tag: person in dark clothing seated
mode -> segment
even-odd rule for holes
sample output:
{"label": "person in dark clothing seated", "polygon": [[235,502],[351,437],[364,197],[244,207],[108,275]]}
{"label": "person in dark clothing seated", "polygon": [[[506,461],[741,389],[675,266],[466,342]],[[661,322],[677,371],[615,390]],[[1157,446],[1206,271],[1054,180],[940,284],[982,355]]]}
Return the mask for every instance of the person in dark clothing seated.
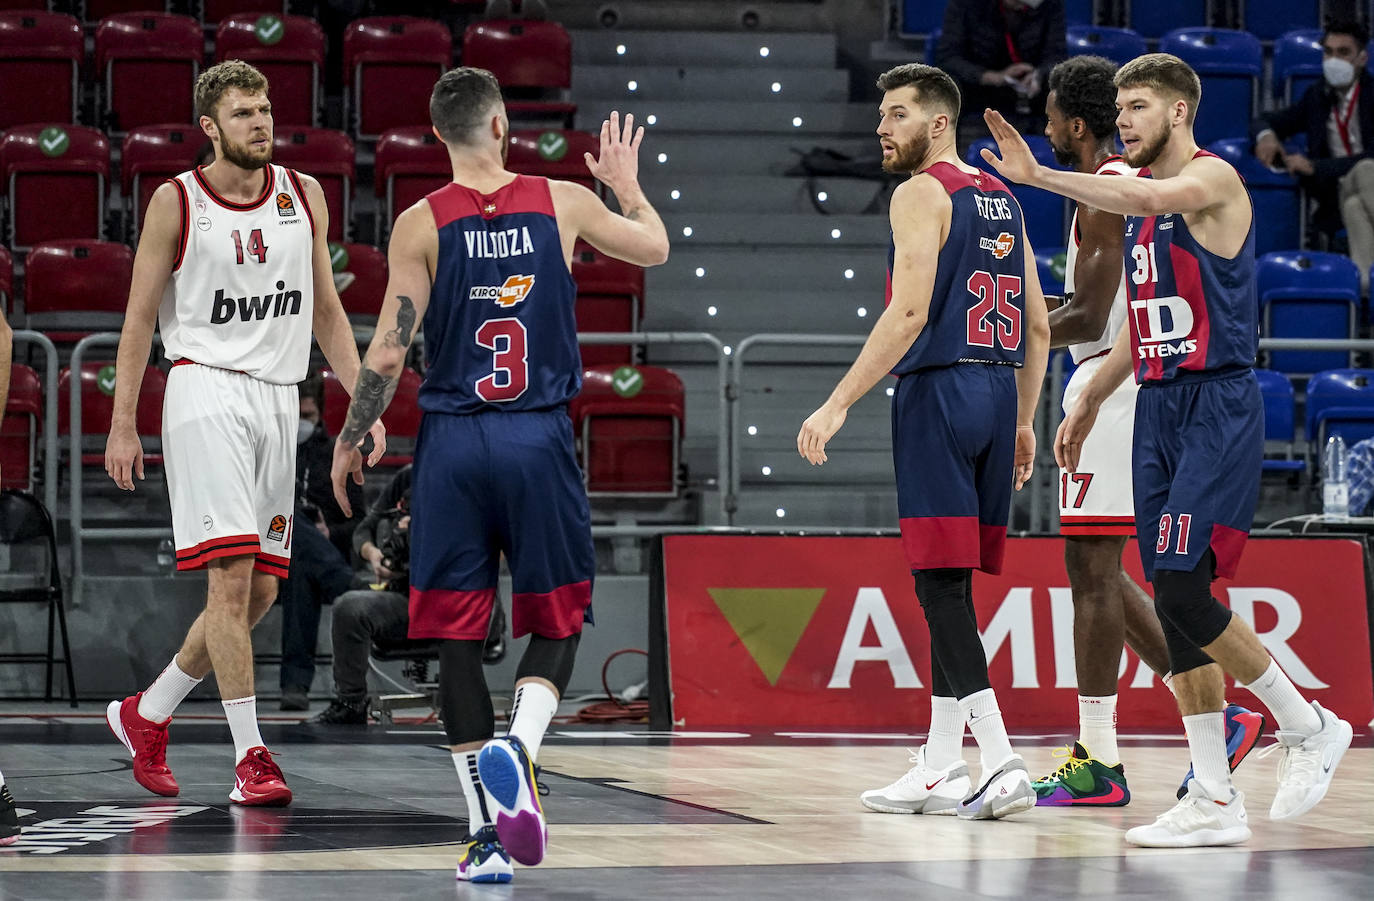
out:
{"label": "person in dark clothing seated", "polygon": [[[355,553],[368,564],[376,581],[373,588],[349,591],[336,599],[332,618],[333,668],[336,695],[329,707],[311,722],[328,725],[364,725],[367,721],[367,676],[370,652],[374,638],[399,640],[407,637],[409,622],[409,505],[411,466],[400,469],[353,533]],[[499,662],[505,655],[505,614],[499,595],[494,604],[482,660],[487,664]]]}

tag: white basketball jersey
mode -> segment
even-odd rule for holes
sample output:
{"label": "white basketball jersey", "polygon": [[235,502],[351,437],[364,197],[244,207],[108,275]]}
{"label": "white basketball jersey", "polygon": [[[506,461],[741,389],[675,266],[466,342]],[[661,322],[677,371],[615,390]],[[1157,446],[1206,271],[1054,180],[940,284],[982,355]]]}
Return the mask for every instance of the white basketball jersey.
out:
{"label": "white basketball jersey", "polygon": [[313,321],[313,220],[298,174],[281,166],[268,165],[264,190],[258,199],[245,205],[227,201],[216,193],[198,169],[176,176],[182,207],[182,243],[159,309],[159,324],[167,357],[240,372],[273,384],[295,384],[307,376]]}
{"label": "white basketball jersey", "polygon": [[[1070,345],[1069,349],[1073,360],[1076,364],[1110,350],[1121,327],[1127,319],[1127,299],[1124,275],[1118,282],[1117,292],[1112,304],[1104,331],[1096,340]],[[1078,214],[1075,206],[1066,258],[1064,289],[1066,295],[1072,295],[1075,290],[1074,274],[1079,241]],[[1137,170],[1125,164],[1119,156],[1105,158],[1098,166],[1094,174],[1110,174],[1134,176]]]}

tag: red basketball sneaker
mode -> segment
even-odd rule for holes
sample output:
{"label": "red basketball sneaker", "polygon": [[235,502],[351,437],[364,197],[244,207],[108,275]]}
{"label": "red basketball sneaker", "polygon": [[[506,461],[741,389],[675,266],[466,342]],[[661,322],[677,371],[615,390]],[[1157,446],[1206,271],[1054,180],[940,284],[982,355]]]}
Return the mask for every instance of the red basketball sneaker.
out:
{"label": "red basketball sneaker", "polygon": [[119,701],[112,701],[107,707],[107,723],[114,734],[129,751],[133,759],[133,775],[138,783],[155,794],[171,797],[179,795],[179,786],[166,763],[166,750],[170,720],[161,724],[151,722],[138,714],[138,706],[143,692]]}
{"label": "red basketball sneaker", "polygon": [[292,793],[285,783],[283,773],[266,748],[259,746],[249,750],[236,767],[234,788],[230,794],[230,801],[247,806],[286,806],[292,801]]}

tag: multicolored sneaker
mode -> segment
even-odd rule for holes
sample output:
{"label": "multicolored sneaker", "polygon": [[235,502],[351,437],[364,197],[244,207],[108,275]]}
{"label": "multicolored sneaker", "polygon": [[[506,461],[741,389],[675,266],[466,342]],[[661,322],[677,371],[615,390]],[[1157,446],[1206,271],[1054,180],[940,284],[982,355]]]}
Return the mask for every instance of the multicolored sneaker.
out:
{"label": "multicolored sneaker", "polygon": [[1058,769],[1031,784],[1037,795],[1036,806],[1125,806],[1131,801],[1122,765],[1109,766],[1093,757],[1081,743],[1075,742],[1072,747],[1056,750],[1053,756],[1067,758]]}
{"label": "multicolored sneaker", "polygon": [[21,831],[18,821],[18,817],[16,805],[7,784],[0,783],[0,846],[10,845],[18,841]]}
{"label": "multicolored sneaker", "polygon": [[547,842],[547,827],[540,800],[534,764],[522,742],[518,738],[509,735],[486,742],[478,756],[478,768],[480,780],[496,803],[495,828],[502,844],[514,860],[526,866],[536,865],[543,859]]}
{"label": "multicolored sneaker", "polygon": [[514,875],[510,857],[501,843],[494,826],[489,825],[480,829],[475,835],[470,837],[457,866],[456,880],[477,883],[509,883]]}
{"label": "multicolored sneaker", "polygon": [[[1266,719],[1262,713],[1252,711],[1238,705],[1228,704],[1224,711],[1226,735],[1226,742],[1230,771],[1234,772],[1263,735]],[[1188,782],[1194,778],[1194,771],[1192,765],[1176,793],[1176,798],[1182,800],[1187,793]]]}

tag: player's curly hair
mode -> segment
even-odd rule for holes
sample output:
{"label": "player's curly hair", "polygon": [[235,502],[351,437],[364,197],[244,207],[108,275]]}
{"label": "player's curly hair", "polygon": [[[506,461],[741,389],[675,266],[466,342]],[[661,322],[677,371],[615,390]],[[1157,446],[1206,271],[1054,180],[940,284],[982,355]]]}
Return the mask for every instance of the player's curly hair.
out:
{"label": "player's curly hair", "polygon": [[1050,71],[1048,88],[1056,93],[1056,105],[1066,118],[1082,118],[1089,132],[1096,138],[1105,139],[1114,133],[1117,114],[1115,105],[1116,87],[1113,80],[1117,67],[1114,62],[1099,56],[1075,56],[1058,64]]}
{"label": "player's curly hair", "polygon": [[1149,88],[1170,102],[1181,99],[1188,105],[1186,124],[1192,125],[1196,117],[1201,95],[1201,84],[1198,75],[1186,62],[1176,56],[1166,53],[1146,54],[1128,62],[1117,71],[1115,82],[1116,88],[1128,88],[1143,87]]}
{"label": "player's curly hair", "polygon": [[911,86],[915,91],[918,102],[923,106],[932,106],[947,112],[953,121],[958,120],[961,103],[960,91],[954,80],[941,69],[917,63],[910,63],[897,66],[885,72],[877,78],[876,87],[885,93],[903,87]]}
{"label": "player's curly hair", "polygon": [[194,99],[197,116],[206,116],[214,119],[218,103],[229,89],[237,88],[247,93],[267,93],[269,87],[267,78],[262,72],[250,64],[241,60],[231,59],[214,65],[200,74],[194,85]]}

